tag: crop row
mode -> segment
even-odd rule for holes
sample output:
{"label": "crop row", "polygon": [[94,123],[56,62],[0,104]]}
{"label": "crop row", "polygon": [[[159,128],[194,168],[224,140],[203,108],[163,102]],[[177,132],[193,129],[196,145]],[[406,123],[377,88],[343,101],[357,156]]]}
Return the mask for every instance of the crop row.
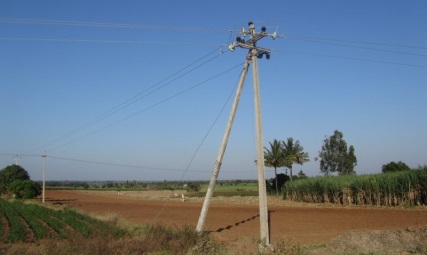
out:
{"label": "crop row", "polygon": [[9,202],[0,198],[0,219],[2,222],[0,229],[0,237],[1,241],[7,241],[11,242],[22,241],[30,241],[33,239],[56,238],[65,238],[69,235],[80,235],[84,237],[89,237],[96,234],[101,234],[101,232],[109,232],[110,228],[107,224],[103,222],[78,213],[70,209],[56,210],[49,209],[45,207],[34,204],[26,204],[20,201]]}
{"label": "crop row", "polygon": [[410,205],[416,205],[427,204],[427,167],[421,167],[416,170],[400,172],[373,175],[326,177],[319,177],[304,179],[286,183],[284,191],[284,198],[296,201],[315,203],[329,203],[349,205],[368,205],[387,206]]}

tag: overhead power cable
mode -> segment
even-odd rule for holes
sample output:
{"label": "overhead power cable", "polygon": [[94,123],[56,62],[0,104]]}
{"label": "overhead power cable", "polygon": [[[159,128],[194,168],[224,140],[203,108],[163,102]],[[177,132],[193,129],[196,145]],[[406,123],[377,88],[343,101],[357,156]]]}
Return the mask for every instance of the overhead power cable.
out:
{"label": "overhead power cable", "polygon": [[57,150],[57,148],[65,146],[77,141],[85,138],[95,134],[101,131],[110,127],[118,124],[133,117],[151,109],[172,99],[187,92],[200,86],[212,80],[233,70],[242,65],[243,64],[238,64],[220,73],[209,78],[190,87],[177,93],[147,107],[130,115],[115,122],[98,129],[81,137],[75,139],[65,144],[60,145],[55,147]]}
{"label": "overhead power cable", "polygon": [[164,26],[158,26],[138,24],[124,24],[114,23],[92,22],[71,21],[57,20],[28,19],[10,18],[0,18],[0,22],[5,23],[25,24],[36,25],[54,25],[71,26],[94,27],[120,28],[134,29],[157,30],[179,31],[194,32],[216,32],[225,33],[234,32],[234,30],[213,29],[201,28],[172,27]]}
{"label": "overhead power cable", "polygon": [[390,53],[401,54],[414,56],[427,57],[427,55],[425,54],[414,53],[398,51],[382,49],[368,47],[353,45],[346,44],[340,43],[336,43],[319,40],[312,39],[294,38],[291,37],[290,39],[315,43],[327,44],[336,46],[349,47],[353,48],[364,49],[368,50],[385,52]]}
{"label": "overhead power cable", "polygon": [[[41,157],[45,156],[46,158],[55,160],[66,161],[76,162],[88,164],[103,165],[109,166],[120,167],[140,169],[144,169],[160,171],[181,172],[191,172],[204,173],[207,171],[201,170],[194,170],[184,169],[180,169],[166,168],[146,166],[137,165],[133,165],[117,163],[99,161],[80,159],[66,157],[58,156],[43,155],[31,154],[20,154],[18,155],[22,157]],[[0,153],[0,156],[14,156],[19,154],[3,153]],[[241,173],[241,171],[227,171],[227,173]]]}
{"label": "overhead power cable", "polygon": [[405,48],[420,49],[427,50],[427,47],[423,47],[411,45],[393,44],[389,43],[371,42],[364,41],[348,40],[337,39],[318,37],[304,36],[300,36],[286,35],[285,38],[292,39],[298,39],[303,40],[301,39],[311,40],[315,40],[332,41],[349,43],[366,44],[383,46],[396,47]]}
{"label": "overhead power cable", "polygon": [[76,162],[92,164],[103,165],[119,167],[133,168],[142,169],[147,169],[159,171],[168,171],[181,172],[185,171],[194,172],[204,172],[202,171],[191,170],[177,169],[163,168],[147,166],[132,165],[115,163],[103,162],[99,161],[85,160],[72,158],[55,156],[47,156],[47,158],[52,159],[69,161]]}
{"label": "overhead power cable", "polygon": [[[238,85],[238,81],[237,81],[226,101],[224,102],[223,106],[217,115],[215,119],[209,128],[196,149],[193,154],[188,164],[179,181],[183,181],[185,176],[187,172],[190,172],[189,169],[193,161],[197,154],[200,149],[213,128],[224,111],[226,106],[232,97],[233,93],[236,89]],[[155,222],[163,212],[170,200],[170,198],[165,201],[165,202],[156,215],[156,216],[154,220]]]}
{"label": "overhead power cable", "polygon": [[[170,75],[158,82],[125,101],[107,111],[88,122],[82,125],[55,139],[54,139],[39,148],[45,148],[52,144],[57,143],[70,137],[78,133],[118,112],[139,101],[145,97],[155,92],[177,80],[208,63],[221,55],[216,55],[213,57],[190,69],[183,73],[182,72],[211,55],[215,52],[217,52],[219,48],[217,48],[193,62],[187,65]],[[160,85],[165,82],[166,84]],[[176,75],[181,74],[178,76]],[[171,80],[169,79],[174,78]]]}
{"label": "overhead power cable", "polygon": [[[172,41],[168,42],[156,41],[144,41],[122,40],[103,40],[81,39],[69,39],[47,38],[34,38],[12,37],[0,37],[0,40],[7,41],[22,41],[55,42],[59,42],[82,43],[105,43],[128,44],[141,44],[174,45],[201,45],[201,43],[195,42],[180,42]],[[207,43],[202,43],[203,45],[216,46],[224,46],[220,44]]]}
{"label": "overhead power cable", "polygon": [[404,66],[420,68],[427,68],[427,66],[426,65],[422,65],[405,63],[388,61],[369,59],[358,58],[352,57],[348,57],[333,55],[315,53],[299,51],[287,50],[276,49],[273,51],[280,52],[284,52],[296,54],[307,55],[325,57],[333,58],[350,60],[357,61],[371,62],[376,63],[387,64]]}

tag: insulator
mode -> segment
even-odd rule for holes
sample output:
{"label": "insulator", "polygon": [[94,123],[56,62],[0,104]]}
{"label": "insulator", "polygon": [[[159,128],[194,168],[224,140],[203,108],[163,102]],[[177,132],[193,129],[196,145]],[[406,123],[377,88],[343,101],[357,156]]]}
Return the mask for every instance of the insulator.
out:
{"label": "insulator", "polygon": [[237,42],[241,42],[242,41],[241,37],[237,37],[236,40]]}
{"label": "insulator", "polygon": [[267,53],[266,55],[266,59],[269,60],[270,58],[270,54]]}
{"label": "insulator", "polygon": [[262,32],[266,32],[266,27],[264,26],[261,28]]}

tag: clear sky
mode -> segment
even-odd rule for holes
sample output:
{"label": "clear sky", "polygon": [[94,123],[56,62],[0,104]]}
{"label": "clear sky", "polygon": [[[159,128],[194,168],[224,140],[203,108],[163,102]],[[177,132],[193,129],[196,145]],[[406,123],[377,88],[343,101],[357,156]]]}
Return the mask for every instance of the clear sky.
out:
{"label": "clear sky", "polygon": [[[310,176],[320,175],[319,162],[314,161],[326,136],[331,136],[336,129],[342,132],[347,143],[355,147],[358,164],[355,169],[357,174],[380,173],[382,165],[392,161],[402,161],[413,167],[427,164],[427,1],[405,1],[186,1],[46,1],[1,0],[0,5],[0,169],[18,160],[34,180],[42,179],[42,153],[47,152],[47,180],[206,180],[210,178],[231,106],[232,98],[247,52],[243,48],[229,53],[227,46],[238,35],[232,31],[247,27],[248,21],[253,21],[258,30],[265,25],[269,31],[283,34],[286,38],[263,38],[258,46],[272,49],[271,60],[259,60],[264,142],[291,137],[299,141],[312,160],[303,166],[294,166],[294,174],[301,170]],[[257,179],[256,160],[252,75],[250,69],[224,159],[219,179]],[[273,178],[273,169],[266,168],[266,178]]]}

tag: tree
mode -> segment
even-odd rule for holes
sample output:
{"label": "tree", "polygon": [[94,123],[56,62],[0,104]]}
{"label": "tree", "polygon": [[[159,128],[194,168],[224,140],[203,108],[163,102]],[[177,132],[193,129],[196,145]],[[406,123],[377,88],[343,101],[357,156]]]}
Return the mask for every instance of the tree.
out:
{"label": "tree", "polygon": [[15,181],[18,180],[29,180],[30,178],[29,174],[28,173],[25,169],[18,165],[13,164],[15,165],[12,165],[8,166],[0,171],[0,193],[3,193],[9,191],[9,185]]}
{"label": "tree", "polygon": [[292,182],[292,166],[294,163],[302,165],[304,162],[308,162],[309,160],[309,154],[303,151],[304,149],[300,144],[298,140],[294,143],[294,141],[292,137],[289,138],[288,137],[286,142],[282,142],[283,144],[283,151],[285,159],[285,163],[286,167],[288,167],[290,171],[290,179]]}
{"label": "tree", "polygon": [[306,174],[301,170],[300,171],[298,174],[298,179],[303,179],[308,178]]}
{"label": "tree", "polygon": [[16,180],[10,184],[10,191],[14,194],[16,198],[31,199],[41,194],[41,189],[40,184],[34,181],[28,180]]}
{"label": "tree", "polygon": [[354,168],[357,164],[357,160],[354,147],[351,145],[348,149],[346,141],[343,138],[343,133],[337,130],[335,130],[333,135],[325,139],[323,143],[321,151],[319,152],[320,164],[320,168],[321,172],[328,176],[332,172],[338,172],[339,175],[350,174],[355,174]]}
{"label": "tree", "polygon": [[[278,186],[277,173],[277,168],[279,168],[285,166],[285,158],[283,153],[283,149],[281,145],[281,142],[276,139],[274,139],[273,143],[269,142],[270,146],[270,149],[264,147],[264,163],[266,167],[273,167],[275,172],[275,187],[280,187]],[[278,196],[278,189],[276,189],[276,196]]]}
{"label": "tree", "polygon": [[389,172],[406,171],[410,171],[411,169],[410,167],[403,162],[401,161],[395,162],[393,161],[383,165],[382,168],[382,172],[385,173]]}

